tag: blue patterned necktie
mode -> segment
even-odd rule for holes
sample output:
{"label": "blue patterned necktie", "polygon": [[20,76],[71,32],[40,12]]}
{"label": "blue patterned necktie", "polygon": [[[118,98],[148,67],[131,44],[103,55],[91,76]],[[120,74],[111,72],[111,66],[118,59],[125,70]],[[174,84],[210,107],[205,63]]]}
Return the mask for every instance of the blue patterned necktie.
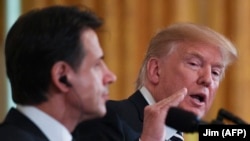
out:
{"label": "blue patterned necktie", "polygon": [[183,137],[181,132],[177,131],[175,135],[174,135],[168,140],[166,141],[184,141]]}

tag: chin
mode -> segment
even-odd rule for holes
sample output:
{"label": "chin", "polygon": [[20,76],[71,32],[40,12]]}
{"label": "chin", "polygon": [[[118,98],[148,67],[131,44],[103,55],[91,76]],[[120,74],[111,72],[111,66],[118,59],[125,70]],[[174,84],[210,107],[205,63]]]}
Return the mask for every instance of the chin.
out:
{"label": "chin", "polygon": [[198,118],[202,118],[204,116],[204,112],[202,110],[198,109],[195,109],[190,111],[193,112]]}
{"label": "chin", "polygon": [[98,113],[100,114],[98,114],[100,118],[105,116],[107,112],[105,105],[104,107],[100,108],[99,112]]}
{"label": "chin", "polygon": [[100,115],[100,117],[104,117],[106,114],[106,112],[102,112]]}
{"label": "chin", "polygon": [[100,108],[100,107],[97,109],[93,109],[90,111],[89,111],[87,115],[88,115],[88,120],[93,119],[101,118],[105,116],[106,114],[106,108]]}
{"label": "chin", "polygon": [[194,108],[186,107],[182,108],[184,107],[180,107],[185,110],[193,113],[199,118],[203,117],[204,113],[201,109]]}

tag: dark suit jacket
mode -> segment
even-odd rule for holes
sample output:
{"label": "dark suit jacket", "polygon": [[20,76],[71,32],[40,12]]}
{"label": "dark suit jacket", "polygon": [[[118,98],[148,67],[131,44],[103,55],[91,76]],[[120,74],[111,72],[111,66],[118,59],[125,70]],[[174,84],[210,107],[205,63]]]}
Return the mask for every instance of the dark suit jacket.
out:
{"label": "dark suit jacket", "polygon": [[148,104],[139,91],[136,91],[133,95],[128,98],[128,99],[120,101],[108,101],[107,104],[107,113],[105,117],[101,119],[98,119],[81,123],[78,126],[73,133],[73,135],[76,141],[134,141],[138,140],[142,131],[144,106],[148,105]]}
{"label": "dark suit jacket", "polygon": [[0,140],[3,141],[49,141],[47,138],[35,124],[25,116],[17,110],[13,108],[8,112],[8,113],[4,122],[0,124]]}

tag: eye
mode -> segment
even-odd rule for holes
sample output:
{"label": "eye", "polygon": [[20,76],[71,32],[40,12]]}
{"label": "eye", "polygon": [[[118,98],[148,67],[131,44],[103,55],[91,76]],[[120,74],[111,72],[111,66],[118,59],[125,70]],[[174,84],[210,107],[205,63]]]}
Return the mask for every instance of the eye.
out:
{"label": "eye", "polygon": [[197,66],[200,65],[196,62],[188,62],[189,65],[193,66]]}
{"label": "eye", "polygon": [[221,78],[222,76],[222,70],[218,69],[214,69],[216,70],[212,70],[212,75],[217,78]]}
{"label": "eye", "polygon": [[201,62],[197,60],[191,60],[187,62],[190,67],[196,69],[200,67],[201,67]]}
{"label": "eye", "polygon": [[94,65],[94,67],[100,67],[102,63],[101,61],[97,61]]}
{"label": "eye", "polygon": [[193,70],[197,70],[202,67],[203,63],[202,59],[201,59],[198,57],[191,55],[193,56],[189,56],[189,55],[185,57],[184,60],[187,67]]}
{"label": "eye", "polygon": [[216,76],[219,76],[220,74],[220,73],[216,71],[212,71],[212,74]]}
{"label": "eye", "polygon": [[103,63],[105,62],[101,59],[97,61],[94,65],[95,68],[102,68],[105,63]]}

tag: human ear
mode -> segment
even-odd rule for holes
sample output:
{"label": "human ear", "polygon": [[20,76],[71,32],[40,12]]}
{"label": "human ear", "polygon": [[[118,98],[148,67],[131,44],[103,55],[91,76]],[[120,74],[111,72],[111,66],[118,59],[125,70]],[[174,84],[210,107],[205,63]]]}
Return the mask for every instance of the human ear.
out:
{"label": "human ear", "polygon": [[159,82],[159,59],[157,58],[150,58],[147,64],[147,75],[148,79],[151,83],[156,84]]}
{"label": "human ear", "polygon": [[[58,62],[57,62],[52,66],[51,73],[51,81],[53,82],[51,82],[55,87],[61,91],[65,92],[68,91],[69,87],[70,86],[64,83],[66,82],[62,81],[62,78],[66,78],[67,79],[70,73],[69,74],[70,70],[70,67],[66,62],[60,61]],[[68,80],[67,81],[68,83]]]}

